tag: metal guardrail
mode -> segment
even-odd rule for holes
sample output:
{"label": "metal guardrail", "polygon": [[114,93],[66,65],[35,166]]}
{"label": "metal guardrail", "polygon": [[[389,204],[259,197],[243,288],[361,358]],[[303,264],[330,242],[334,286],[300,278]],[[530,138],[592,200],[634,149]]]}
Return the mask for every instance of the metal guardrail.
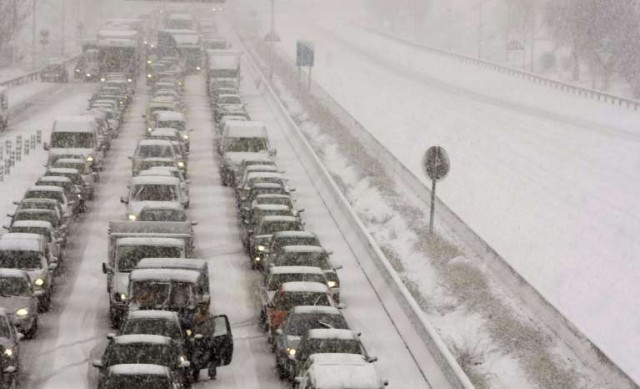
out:
{"label": "metal guardrail", "polygon": [[[410,319],[413,326],[418,332],[448,383],[453,387],[459,389],[474,389],[475,387],[464,372],[434,327],[427,320],[420,307],[386,257],[360,220],[339,188],[297,125],[293,120],[262,72],[258,71],[260,82],[266,91],[265,95],[271,99],[286,120],[288,126],[293,137],[290,141],[295,142],[302,151],[306,157],[301,159],[307,169],[314,171],[316,179],[312,181],[344,235],[349,237],[350,244],[359,246],[375,261],[374,265],[382,273],[389,291],[397,298],[393,301],[400,302],[401,308]],[[254,62],[253,53],[244,47],[254,68],[259,69]],[[346,233],[342,228],[349,228],[354,233]],[[238,33],[234,31],[243,45],[244,41],[240,37]]]}
{"label": "metal guardrail", "polygon": [[[0,82],[0,86],[10,87],[15,86],[21,85],[36,81],[40,79],[40,74],[44,67],[39,69],[22,75],[6,81]],[[79,59],[80,55],[77,55],[65,60],[63,63],[67,65]]]}
{"label": "metal guardrail", "polygon": [[525,71],[512,68],[492,62],[451,52],[404,39],[389,33],[365,26],[353,24],[353,26],[369,32],[418,49],[457,60],[464,63],[467,63],[511,76],[527,80],[537,84],[543,85],[579,96],[618,106],[636,111],[640,109],[640,101],[619,96],[555,80]]}

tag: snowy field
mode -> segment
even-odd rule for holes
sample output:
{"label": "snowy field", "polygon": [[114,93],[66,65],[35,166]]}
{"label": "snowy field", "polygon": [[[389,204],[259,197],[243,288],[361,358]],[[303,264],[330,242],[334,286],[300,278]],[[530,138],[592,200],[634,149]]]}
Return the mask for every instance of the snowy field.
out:
{"label": "snowy field", "polygon": [[[636,381],[640,379],[640,354],[635,346],[640,340],[640,316],[633,308],[640,295],[637,280],[640,270],[634,255],[640,247],[636,237],[640,231],[636,201],[640,187],[635,177],[640,160],[637,152],[640,139],[636,126],[638,113],[595,102],[418,52],[344,24],[330,22],[314,23],[295,12],[289,15],[282,11],[277,14],[280,49],[294,58],[297,38],[315,41],[316,63],[313,73],[315,79],[419,177],[423,176],[419,164],[422,153],[430,145],[439,144],[449,151],[453,167],[449,177],[439,188],[439,196],[554,305]],[[283,2],[282,9],[296,9],[290,2]]]}

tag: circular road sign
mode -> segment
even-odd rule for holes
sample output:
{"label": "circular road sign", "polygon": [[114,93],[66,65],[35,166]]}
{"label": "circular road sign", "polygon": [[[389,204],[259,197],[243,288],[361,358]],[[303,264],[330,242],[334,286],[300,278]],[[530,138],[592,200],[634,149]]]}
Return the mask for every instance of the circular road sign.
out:
{"label": "circular road sign", "polygon": [[431,179],[437,181],[443,179],[448,173],[450,169],[450,161],[445,149],[439,146],[432,146],[424,154],[422,162],[423,168],[427,176]]}

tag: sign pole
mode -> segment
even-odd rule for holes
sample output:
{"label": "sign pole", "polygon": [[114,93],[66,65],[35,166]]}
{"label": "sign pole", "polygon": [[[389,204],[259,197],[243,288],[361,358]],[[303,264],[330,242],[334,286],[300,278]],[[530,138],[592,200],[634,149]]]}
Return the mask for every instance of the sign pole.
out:
{"label": "sign pole", "polygon": [[308,75],[308,90],[311,90],[311,76],[312,66],[309,66]]}
{"label": "sign pole", "polygon": [[429,234],[433,235],[433,228],[434,220],[435,208],[436,194],[435,196],[436,190],[436,184],[437,180],[433,179],[432,180],[431,196],[430,207],[430,213],[429,230]]}

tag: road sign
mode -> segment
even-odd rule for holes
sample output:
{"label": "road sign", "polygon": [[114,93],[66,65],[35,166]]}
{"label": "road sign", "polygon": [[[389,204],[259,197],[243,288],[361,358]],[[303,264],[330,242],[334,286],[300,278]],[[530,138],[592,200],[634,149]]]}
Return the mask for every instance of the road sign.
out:
{"label": "road sign", "polygon": [[300,67],[303,66],[307,66],[311,67],[314,66],[314,43],[310,41],[306,41],[298,40],[296,47],[297,48],[296,55],[296,65]]}
{"label": "road sign", "polygon": [[423,157],[422,164],[426,174],[432,181],[430,208],[429,233],[433,234],[433,227],[435,211],[436,191],[436,182],[446,177],[450,169],[450,160],[445,150],[439,146],[431,146],[425,153]]}
{"label": "road sign", "polygon": [[441,180],[448,174],[450,167],[450,163],[449,158],[445,150],[439,146],[432,146],[424,153],[422,164],[426,174],[431,179],[437,181]]}

